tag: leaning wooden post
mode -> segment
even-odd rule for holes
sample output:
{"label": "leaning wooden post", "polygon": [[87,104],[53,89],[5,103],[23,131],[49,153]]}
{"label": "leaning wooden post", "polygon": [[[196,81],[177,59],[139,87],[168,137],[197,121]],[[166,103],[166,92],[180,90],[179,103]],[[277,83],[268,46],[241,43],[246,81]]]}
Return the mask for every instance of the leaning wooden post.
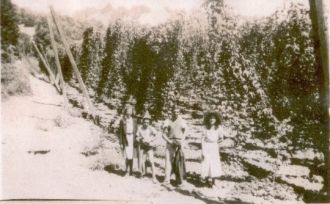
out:
{"label": "leaning wooden post", "polygon": [[329,146],[330,142],[329,127],[330,123],[329,114],[329,94],[330,90],[329,75],[329,64],[328,31],[324,14],[325,14],[323,5],[325,3],[321,0],[309,0],[310,6],[310,16],[312,24],[314,43],[314,51],[315,53],[317,74],[320,84],[320,95],[322,107],[322,111],[321,122],[324,126],[324,131],[325,129],[323,140],[324,144],[323,151],[325,163],[325,167],[326,171],[324,176],[324,189],[327,193],[328,198],[330,198],[330,153]]}
{"label": "leaning wooden post", "polygon": [[60,90],[56,82],[55,77],[46,61],[44,57],[41,53],[34,41],[32,41],[32,43],[38,54],[43,63],[46,68],[47,72],[48,72],[51,83],[53,83],[56,87],[59,91]]}
{"label": "leaning wooden post", "polygon": [[51,20],[48,16],[47,19],[47,20],[50,33],[50,37],[52,46],[54,53],[55,58],[55,62],[57,69],[60,82],[60,85],[62,89],[62,93],[64,98],[64,106],[66,110],[68,107],[68,101],[66,89],[65,84],[63,77],[60,63],[58,55],[58,52],[54,36],[53,27],[53,25]]}
{"label": "leaning wooden post", "polygon": [[45,61],[50,69],[51,71],[51,67],[47,57],[47,54],[41,45],[40,47],[40,52],[42,53],[45,60]]}
{"label": "leaning wooden post", "polygon": [[56,15],[54,10],[51,5],[50,7],[51,15],[52,15],[54,22],[59,33],[61,39],[64,45],[66,52],[68,56],[73,69],[75,74],[77,78],[84,95],[86,99],[90,109],[90,111],[94,119],[95,114],[94,109],[94,108],[91,102],[89,95],[82,79],[79,71],[76,64],[73,56],[71,52],[70,47],[65,37]]}

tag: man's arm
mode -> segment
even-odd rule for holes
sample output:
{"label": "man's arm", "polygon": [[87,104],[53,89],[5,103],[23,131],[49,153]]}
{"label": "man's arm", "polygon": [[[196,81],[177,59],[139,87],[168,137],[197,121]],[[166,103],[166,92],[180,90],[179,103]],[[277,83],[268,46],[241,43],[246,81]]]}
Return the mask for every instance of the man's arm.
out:
{"label": "man's arm", "polygon": [[166,125],[163,129],[162,134],[163,139],[168,143],[172,144],[174,142],[172,140],[167,137],[168,132],[168,128]]}

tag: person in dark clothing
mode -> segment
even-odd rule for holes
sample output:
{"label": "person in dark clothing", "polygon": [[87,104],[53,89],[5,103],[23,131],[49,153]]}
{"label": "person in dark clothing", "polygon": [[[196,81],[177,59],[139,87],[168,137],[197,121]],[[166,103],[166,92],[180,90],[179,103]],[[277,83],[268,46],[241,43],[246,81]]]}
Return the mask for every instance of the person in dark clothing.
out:
{"label": "person in dark clothing", "polygon": [[179,144],[176,148],[175,153],[172,164],[172,172],[175,174],[177,183],[179,185],[181,185],[184,180],[186,172],[185,159],[183,152],[180,145]]}

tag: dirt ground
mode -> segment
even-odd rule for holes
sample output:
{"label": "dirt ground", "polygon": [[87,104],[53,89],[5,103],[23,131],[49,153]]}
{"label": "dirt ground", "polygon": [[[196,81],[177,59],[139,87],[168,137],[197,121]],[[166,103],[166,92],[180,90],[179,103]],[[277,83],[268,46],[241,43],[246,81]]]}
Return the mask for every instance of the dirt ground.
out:
{"label": "dirt ground", "polygon": [[[30,79],[33,95],[29,96],[14,96],[2,102],[2,116],[1,120],[2,128],[2,165],[2,186],[1,199],[80,199],[113,200],[127,200],[150,201],[154,203],[205,203],[193,197],[184,195],[175,191],[169,191],[159,183],[154,184],[150,179],[140,179],[133,177],[126,177],[103,170],[94,170],[90,168],[98,157],[88,157],[83,154],[86,150],[98,145],[103,131],[98,127],[78,116],[72,110],[70,115],[62,107],[63,101],[62,97],[56,93],[55,88],[43,81],[31,76]],[[108,155],[110,161],[113,155]],[[121,158],[112,158],[116,160]]]}

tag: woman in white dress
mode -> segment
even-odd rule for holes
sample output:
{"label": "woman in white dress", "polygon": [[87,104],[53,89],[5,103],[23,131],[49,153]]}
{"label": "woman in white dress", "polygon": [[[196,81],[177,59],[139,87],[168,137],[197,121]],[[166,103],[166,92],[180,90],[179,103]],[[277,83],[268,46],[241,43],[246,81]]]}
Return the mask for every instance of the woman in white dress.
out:
{"label": "woman in white dress", "polygon": [[201,140],[202,148],[202,165],[201,176],[211,188],[215,185],[215,178],[222,176],[222,170],[220,160],[218,141],[223,139],[223,129],[220,125],[220,115],[214,112],[210,112],[205,115],[204,122],[205,128],[203,131],[203,135]]}

